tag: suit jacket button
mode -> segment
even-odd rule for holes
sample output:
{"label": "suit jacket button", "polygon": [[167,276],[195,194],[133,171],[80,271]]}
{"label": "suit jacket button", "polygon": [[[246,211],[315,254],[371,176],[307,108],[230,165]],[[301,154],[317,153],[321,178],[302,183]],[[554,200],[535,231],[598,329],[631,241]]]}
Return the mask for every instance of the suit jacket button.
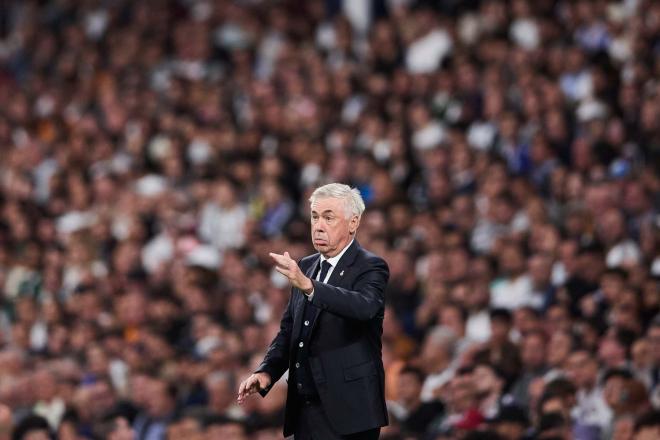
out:
{"label": "suit jacket button", "polygon": [[296,362],[295,365],[296,368],[299,368],[300,367],[300,363]]}
{"label": "suit jacket button", "polygon": [[299,342],[298,346],[302,348],[304,345],[305,344],[301,341],[302,342]]}
{"label": "suit jacket button", "polygon": [[309,326],[309,320],[305,320],[304,323],[305,326]]}

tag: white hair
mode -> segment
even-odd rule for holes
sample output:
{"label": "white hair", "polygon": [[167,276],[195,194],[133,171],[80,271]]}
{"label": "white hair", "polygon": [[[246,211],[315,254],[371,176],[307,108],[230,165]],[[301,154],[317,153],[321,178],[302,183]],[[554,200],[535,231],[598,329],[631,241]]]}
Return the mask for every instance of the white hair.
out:
{"label": "white hair", "polygon": [[365,210],[365,204],[359,190],[344,184],[338,183],[330,183],[317,188],[308,199],[312,205],[318,199],[332,198],[341,199],[344,201],[344,213],[347,219],[354,215],[360,217]]}

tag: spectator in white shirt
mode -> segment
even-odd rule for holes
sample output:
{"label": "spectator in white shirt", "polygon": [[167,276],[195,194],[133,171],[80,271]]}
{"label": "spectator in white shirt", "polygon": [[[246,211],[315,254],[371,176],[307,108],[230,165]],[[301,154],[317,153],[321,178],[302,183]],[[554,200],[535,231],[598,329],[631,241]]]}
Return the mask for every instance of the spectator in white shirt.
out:
{"label": "spectator in white shirt", "polygon": [[244,229],[248,216],[246,207],[237,199],[235,186],[228,180],[222,179],[215,184],[212,190],[212,196],[202,209],[198,231],[200,238],[222,251],[228,248],[239,248],[243,245],[245,240]]}
{"label": "spectator in white shirt", "polygon": [[568,378],[575,384],[578,389],[577,394],[577,404],[572,411],[572,415],[580,424],[598,426],[601,430],[601,432],[605,432],[611,424],[612,414],[604,399],[602,390],[598,385],[598,363],[593,355],[586,350],[582,349],[574,352],[569,356],[564,364],[564,371]]}

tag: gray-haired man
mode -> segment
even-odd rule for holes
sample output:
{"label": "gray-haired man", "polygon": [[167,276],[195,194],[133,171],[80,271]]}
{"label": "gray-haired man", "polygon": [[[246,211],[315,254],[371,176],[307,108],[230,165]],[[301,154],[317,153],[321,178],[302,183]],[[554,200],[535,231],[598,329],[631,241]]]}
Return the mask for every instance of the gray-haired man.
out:
{"label": "gray-haired man", "polygon": [[389,276],[388,266],[383,259],[364,250],[355,239],[364,207],[359,191],[346,185],[334,183],[317,188],[310,197],[312,242],[318,253],[305,257],[298,264],[287,254],[270,254],[276,264],[276,269],[291,281],[292,291],[289,303],[282,318],[280,331],[271,344],[260,368],[240,385],[238,398],[240,403],[249,395],[259,391],[264,397],[273,384],[289,369],[289,384],[284,429],[284,436],[294,434],[296,439],[377,439],[382,426],[388,422],[384,396],[384,372],[381,355],[381,340],[384,309],[384,292]]}

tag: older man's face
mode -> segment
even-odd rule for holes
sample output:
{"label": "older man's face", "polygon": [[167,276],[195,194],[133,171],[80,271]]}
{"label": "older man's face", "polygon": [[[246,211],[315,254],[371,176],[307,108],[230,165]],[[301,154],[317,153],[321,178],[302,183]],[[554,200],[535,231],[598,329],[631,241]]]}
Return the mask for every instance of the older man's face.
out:
{"label": "older man's face", "polygon": [[350,241],[359,224],[359,220],[357,216],[352,216],[347,218],[345,210],[345,201],[335,198],[322,198],[314,201],[311,206],[311,230],[312,240],[314,248],[326,257],[333,257],[340,253],[341,251]]}

